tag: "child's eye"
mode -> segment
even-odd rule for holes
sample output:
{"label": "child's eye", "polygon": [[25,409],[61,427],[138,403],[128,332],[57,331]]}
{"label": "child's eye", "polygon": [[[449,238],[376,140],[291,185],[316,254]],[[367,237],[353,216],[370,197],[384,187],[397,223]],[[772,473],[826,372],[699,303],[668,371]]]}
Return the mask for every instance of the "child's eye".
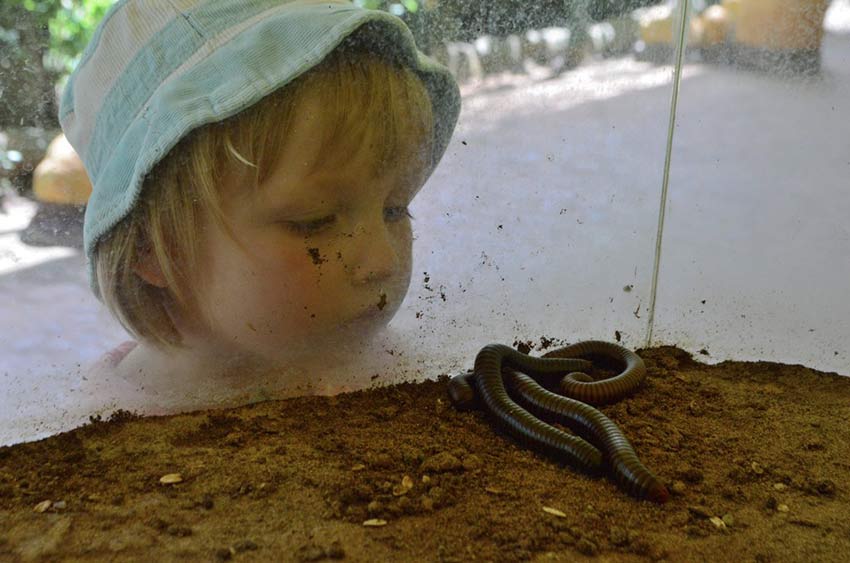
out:
{"label": "child's eye", "polygon": [[335,220],[334,214],[314,220],[298,222],[292,221],[286,222],[287,227],[291,230],[299,234],[314,234],[318,232],[327,225],[332,224]]}
{"label": "child's eye", "polygon": [[390,221],[399,221],[405,218],[413,219],[413,217],[410,213],[408,207],[404,206],[399,207],[391,207],[385,208],[385,218]]}

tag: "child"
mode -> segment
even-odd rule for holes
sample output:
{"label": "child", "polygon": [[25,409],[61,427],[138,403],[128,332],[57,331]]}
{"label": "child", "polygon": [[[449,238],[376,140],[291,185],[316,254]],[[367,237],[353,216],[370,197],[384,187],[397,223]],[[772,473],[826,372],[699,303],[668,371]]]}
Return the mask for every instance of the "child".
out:
{"label": "child", "polygon": [[392,318],[406,294],[411,274],[411,226],[408,206],[442,157],[458,117],[460,101],[457,85],[447,70],[417,51],[409,31],[397,17],[337,0],[121,0],[105,15],[62,97],[59,116],[65,134],[85,163],[94,187],[85,216],[84,240],[92,289],[135,338],[109,353],[83,378],[122,396],[142,392],[150,396],[181,387],[196,394],[196,407],[220,384],[236,387],[260,379],[274,386],[291,388],[296,381],[284,381],[293,366],[310,369],[353,354]]}

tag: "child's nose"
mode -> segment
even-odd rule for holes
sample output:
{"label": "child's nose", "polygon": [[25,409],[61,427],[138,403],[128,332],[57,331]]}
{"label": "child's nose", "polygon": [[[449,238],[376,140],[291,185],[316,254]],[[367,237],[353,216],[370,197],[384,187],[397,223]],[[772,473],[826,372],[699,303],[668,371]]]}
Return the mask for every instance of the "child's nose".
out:
{"label": "child's nose", "polygon": [[352,261],[348,264],[352,267],[355,283],[362,283],[389,278],[396,274],[400,265],[400,260],[393,236],[385,224],[377,225],[370,225],[362,224],[356,227],[352,239]]}

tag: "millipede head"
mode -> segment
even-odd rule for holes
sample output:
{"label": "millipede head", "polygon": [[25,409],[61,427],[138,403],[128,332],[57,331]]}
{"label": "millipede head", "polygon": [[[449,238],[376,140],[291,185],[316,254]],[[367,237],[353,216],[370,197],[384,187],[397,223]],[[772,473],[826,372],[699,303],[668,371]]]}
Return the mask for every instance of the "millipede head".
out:
{"label": "millipede head", "polygon": [[649,488],[646,494],[647,499],[659,504],[665,504],[669,500],[670,494],[667,488],[660,482],[654,482]]}
{"label": "millipede head", "polygon": [[474,375],[472,371],[453,375],[449,380],[448,387],[449,396],[455,408],[462,411],[478,409],[479,401],[473,385],[473,381]]}

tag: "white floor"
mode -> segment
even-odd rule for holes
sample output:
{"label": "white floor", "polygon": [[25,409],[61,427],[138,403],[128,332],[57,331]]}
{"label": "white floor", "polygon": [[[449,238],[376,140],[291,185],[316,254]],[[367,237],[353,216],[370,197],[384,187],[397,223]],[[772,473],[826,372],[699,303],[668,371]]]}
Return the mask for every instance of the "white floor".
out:
{"label": "white floor", "polygon": [[[382,384],[393,372],[401,379],[424,379],[471,366],[477,348],[491,341],[607,339],[635,348],[644,346],[671,87],[671,69],[623,58],[593,62],[551,81],[540,68],[525,76],[500,75],[464,88],[465,104],[459,127],[443,162],[415,203],[416,257],[411,291],[384,344],[345,369],[352,387],[367,386],[376,372]],[[795,363],[850,375],[850,229],[850,35],[830,34],[825,41],[823,77],[810,80],[696,64],[686,67],[680,98],[653,344],[677,344],[707,361],[761,359]],[[10,200],[0,218],[0,444],[39,437],[83,423],[95,406],[122,407],[110,397],[80,396],[79,369],[127,337],[88,292],[81,255],[71,249],[26,247],[17,236],[34,210],[26,201]]]}

